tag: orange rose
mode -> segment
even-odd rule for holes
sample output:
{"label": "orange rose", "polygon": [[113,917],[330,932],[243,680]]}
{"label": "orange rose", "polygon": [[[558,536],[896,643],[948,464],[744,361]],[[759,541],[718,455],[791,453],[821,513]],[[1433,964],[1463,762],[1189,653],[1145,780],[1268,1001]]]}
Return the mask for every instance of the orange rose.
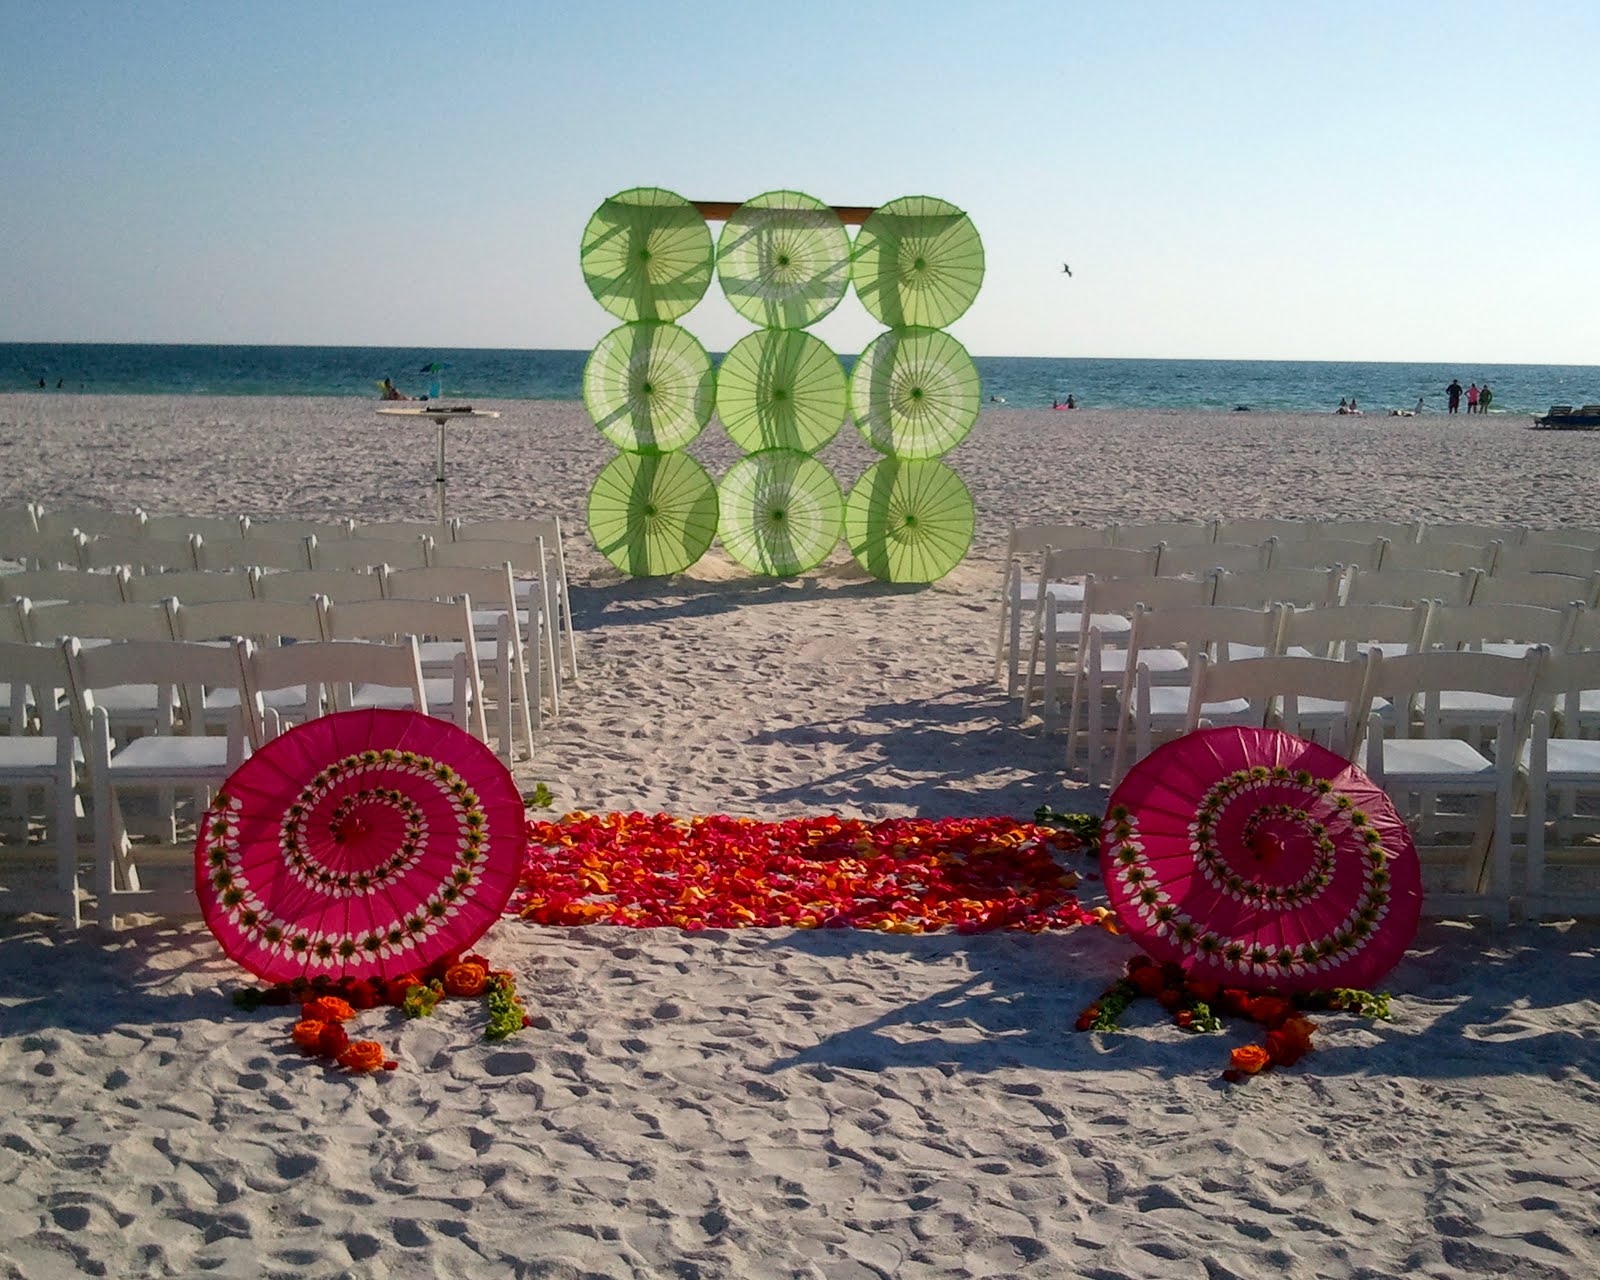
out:
{"label": "orange rose", "polygon": [[349,1070],[359,1073],[370,1073],[383,1068],[385,1064],[385,1055],[382,1047],[378,1042],[366,1040],[352,1042],[346,1050],[339,1055],[338,1061]]}
{"label": "orange rose", "polygon": [[1232,1050],[1230,1056],[1231,1067],[1245,1074],[1253,1075],[1266,1068],[1272,1060],[1267,1050],[1260,1045],[1248,1044]]}
{"label": "orange rose", "polygon": [[307,1019],[296,1022],[292,1032],[292,1040],[306,1054],[316,1054],[320,1052],[320,1037],[327,1024],[317,1020]]}
{"label": "orange rose", "polygon": [[459,997],[474,997],[482,994],[486,988],[488,974],[486,968],[474,963],[470,964],[465,962],[451,966],[446,970],[443,981],[447,994]]}
{"label": "orange rose", "polygon": [[353,1018],[354,1010],[349,1002],[337,997],[324,995],[317,997],[302,1004],[302,1018],[325,1022],[341,1022]]}

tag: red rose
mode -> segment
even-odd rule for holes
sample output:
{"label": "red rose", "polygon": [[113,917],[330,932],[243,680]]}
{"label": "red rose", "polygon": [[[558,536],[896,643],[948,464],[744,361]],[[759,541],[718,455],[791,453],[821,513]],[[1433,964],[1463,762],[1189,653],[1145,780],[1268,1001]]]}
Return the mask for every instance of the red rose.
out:
{"label": "red rose", "polygon": [[1178,989],[1169,987],[1162,989],[1155,997],[1162,1007],[1170,1011],[1176,1009],[1185,999],[1184,993]]}
{"label": "red rose", "polygon": [[1178,1026],[1186,1029],[1192,1026],[1194,1018],[1194,1012],[1189,1009],[1179,1009],[1175,1015],[1175,1021]]}
{"label": "red rose", "polygon": [[1292,1002],[1281,997],[1269,996],[1258,996],[1249,1000],[1246,1012],[1251,1018],[1269,1028],[1276,1028],[1293,1015],[1294,1009]]}
{"label": "red rose", "polygon": [[1161,970],[1153,965],[1147,965],[1132,973],[1130,979],[1143,996],[1156,997],[1166,988],[1166,980]]}
{"label": "red rose", "polygon": [[1221,989],[1219,983],[1211,980],[1191,978],[1186,981],[1185,989],[1191,998],[1210,1005],[1216,1001]]}
{"label": "red rose", "polygon": [[1240,989],[1224,988],[1219,992],[1219,998],[1222,1011],[1232,1016],[1249,1016],[1249,1006],[1252,998],[1249,992]]}
{"label": "red rose", "polygon": [[1144,968],[1156,967],[1155,962],[1148,956],[1140,954],[1129,960],[1126,967],[1126,972],[1130,978]]}

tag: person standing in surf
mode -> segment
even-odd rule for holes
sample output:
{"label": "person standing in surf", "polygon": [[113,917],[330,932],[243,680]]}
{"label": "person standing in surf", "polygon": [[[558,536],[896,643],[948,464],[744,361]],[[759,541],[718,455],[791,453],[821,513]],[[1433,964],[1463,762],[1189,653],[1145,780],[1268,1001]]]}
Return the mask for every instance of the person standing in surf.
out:
{"label": "person standing in surf", "polygon": [[1458,413],[1462,393],[1462,389],[1458,380],[1454,379],[1446,389],[1448,400],[1448,414],[1454,414]]}

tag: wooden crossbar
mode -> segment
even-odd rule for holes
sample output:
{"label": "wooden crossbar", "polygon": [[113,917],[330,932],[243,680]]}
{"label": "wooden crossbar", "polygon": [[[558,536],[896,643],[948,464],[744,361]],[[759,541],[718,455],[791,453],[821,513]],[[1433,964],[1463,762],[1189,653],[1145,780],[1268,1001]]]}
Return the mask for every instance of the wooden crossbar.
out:
{"label": "wooden crossbar", "polygon": [[[726,221],[731,214],[745,202],[725,201],[697,201],[690,202],[709,221]],[[867,206],[831,206],[842,222],[847,225],[861,225],[871,213],[875,212],[875,207]]]}

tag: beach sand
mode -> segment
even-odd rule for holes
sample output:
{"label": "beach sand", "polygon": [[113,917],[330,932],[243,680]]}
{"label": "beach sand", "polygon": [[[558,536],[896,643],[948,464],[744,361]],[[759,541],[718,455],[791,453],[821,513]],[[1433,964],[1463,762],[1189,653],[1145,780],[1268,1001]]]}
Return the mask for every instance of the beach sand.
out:
{"label": "beach sand", "polygon": [[[195,923],[69,934],[22,921],[0,926],[0,1275],[845,1277],[1593,1276],[1600,1271],[1600,926],[1564,923],[1509,929],[1430,922],[1391,979],[1393,1024],[1326,1015],[1315,1053],[1298,1066],[1231,1087],[1218,1074],[1248,1028],[1192,1039],[1141,1007],[1122,1036],[1076,1035],[1072,1019],[1117,973],[1132,947],[1107,933],[902,937],[860,932],[549,930],[503,921],[482,948],[515,972],[536,1024],[501,1046],[481,1041],[481,1012],[463,1003],[419,1023],[374,1010],[360,1022],[402,1065],[383,1079],[350,1079],[296,1055],[283,1011],[234,1012],[227,999],[243,978]],[[991,676],[1001,555],[1010,523],[1231,515],[1592,522],[1597,436],[1526,432],[1522,420],[1107,412],[991,411],[953,457],[980,510],[973,555],[943,584],[892,588],[865,578],[842,553],[795,583],[755,581],[716,550],[685,576],[658,583],[620,579],[583,533],[586,488],[610,453],[577,404],[497,403],[502,418],[451,435],[451,514],[559,513],[564,520],[584,670],[518,781],[548,783],[562,808],[862,816],[1016,814],[1089,802],[1061,772],[1062,744],[1022,730]],[[380,418],[362,401],[0,395],[0,501],[211,513],[425,519],[432,513],[433,426]],[[847,486],[874,457],[853,435],[822,454]],[[718,475],[737,454],[714,425],[693,451]]]}

